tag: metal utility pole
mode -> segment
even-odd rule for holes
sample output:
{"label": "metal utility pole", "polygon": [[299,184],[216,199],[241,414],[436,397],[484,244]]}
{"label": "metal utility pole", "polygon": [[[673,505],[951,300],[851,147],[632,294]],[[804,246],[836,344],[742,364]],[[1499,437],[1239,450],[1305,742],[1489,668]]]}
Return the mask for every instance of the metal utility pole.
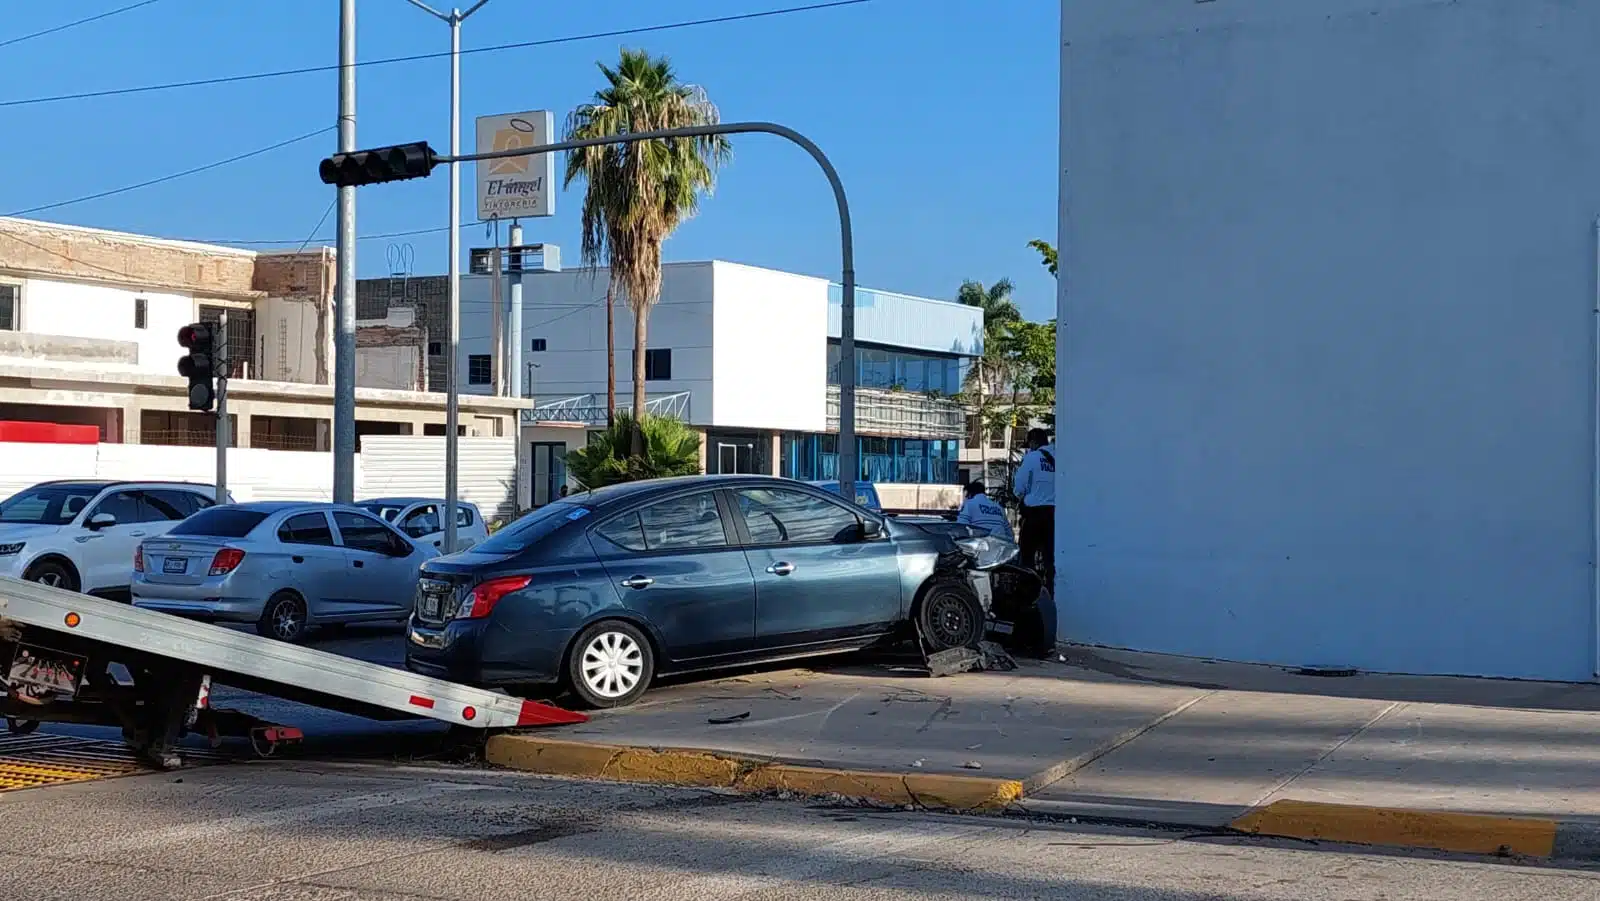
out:
{"label": "metal utility pole", "polygon": [[216,404],[216,422],[215,429],[216,451],[215,503],[219,505],[228,504],[227,487],[227,453],[231,438],[231,431],[227,409],[228,384],[231,364],[231,352],[229,345],[228,315],[225,309],[220,312],[215,340]]}
{"label": "metal utility pole", "polygon": [[[337,200],[337,285],[334,303],[333,430],[333,500],[337,503],[352,503],[354,499],[355,407],[356,235],[355,188],[340,187]],[[338,145],[341,153],[355,151],[355,0],[341,0],[340,21]]]}
{"label": "metal utility pole", "polygon": [[[521,380],[522,367],[521,363],[523,338],[522,332],[523,312],[522,308],[523,288],[522,276],[525,258],[521,249],[523,242],[523,231],[519,222],[514,219],[510,229],[510,293],[507,330],[507,363],[511,378],[515,380],[511,387],[510,396],[519,398],[527,396],[528,390]],[[520,433],[520,421],[517,428]]]}
{"label": "metal utility pole", "polygon": [[[457,541],[458,471],[459,455],[459,377],[457,366],[460,332],[460,188],[458,163],[449,163],[448,308],[448,338],[446,347],[445,504],[445,537],[443,551],[447,554],[455,552]],[[480,0],[463,12],[454,8],[447,14],[436,10],[419,0],[406,1],[445,22],[450,28],[451,101],[449,147],[452,158],[459,154],[460,108],[460,25],[469,17],[484,6],[489,0]]]}

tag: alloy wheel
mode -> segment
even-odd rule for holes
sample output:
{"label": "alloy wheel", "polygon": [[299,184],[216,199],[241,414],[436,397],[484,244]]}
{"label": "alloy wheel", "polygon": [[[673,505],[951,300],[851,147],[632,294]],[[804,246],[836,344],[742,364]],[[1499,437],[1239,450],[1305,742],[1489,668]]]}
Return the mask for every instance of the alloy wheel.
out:
{"label": "alloy wheel", "polygon": [[298,603],[292,599],[285,598],[281,600],[274,606],[270,619],[274,636],[282,640],[290,640],[298,636],[303,629],[304,621],[299,609]]}
{"label": "alloy wheel", "polygon": [[596,636],[582,651],[580,671],[586,687],[595,694],[607,700],[625,696],[639,684],[644,668],[643,650],[635,639],[623,632],[607,631]]}
{"label": "alloy wheel", "polygon": [[33,581],[46,586],[59,588],[64,587],[64,580],[61,573],[54,571],[47,571],[36,576]]}

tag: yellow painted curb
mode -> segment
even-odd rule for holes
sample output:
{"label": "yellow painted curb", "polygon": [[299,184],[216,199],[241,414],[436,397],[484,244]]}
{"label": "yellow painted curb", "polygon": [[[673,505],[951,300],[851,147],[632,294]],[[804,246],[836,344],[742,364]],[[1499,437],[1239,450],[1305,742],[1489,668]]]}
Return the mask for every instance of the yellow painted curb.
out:
{"label": "yellow painted curb", "polygon": [[1282,800],[1253,810],[1231,823],[1232,829],[1253,834],[1374,845],[1419,848],[1463,853],[1492,854],[1507,851],[1529,856],[1550,857],[1553,851],[1559,823],[1547,820]]}
{"label": "yellow painted curb", "polygon": [[547,739],[525,735],[496,735],[489,740],[485,754],[487,762],[507,768],[547,775],[700,787],[720,787],[752,792],[783,791],[807,795],[838,796],[889,804],[974,812],[997,812],[1023,796],[1023,784],[1017,780],[926,774],[905,774],[858,771],[792,765],[704,750],[636,747]]}

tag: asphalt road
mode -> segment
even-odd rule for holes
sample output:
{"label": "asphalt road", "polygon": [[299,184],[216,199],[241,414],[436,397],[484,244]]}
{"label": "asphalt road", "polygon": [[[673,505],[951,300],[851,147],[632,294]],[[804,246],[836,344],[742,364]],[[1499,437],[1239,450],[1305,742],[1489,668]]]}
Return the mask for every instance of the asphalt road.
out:
{"label": "asphalt road", "polygon": [[1345,848],[1290,847],[1243,839],[1216,839],[1021,821],[840,808],[700,791],[570,782],[466,769],[268,762],[76,784],[12,793],[0,800],[7,838],[0,852],[0,901],[207,899],[247,898],[256,901],[362,901],[543,899],[703,901],[911,901],[915,899],[1082,899],[1086,901],[1203,901],[1207,899],[1330,901],[1466,899],[1584,901],[1600,896],[1600,872],[1377,854]]}

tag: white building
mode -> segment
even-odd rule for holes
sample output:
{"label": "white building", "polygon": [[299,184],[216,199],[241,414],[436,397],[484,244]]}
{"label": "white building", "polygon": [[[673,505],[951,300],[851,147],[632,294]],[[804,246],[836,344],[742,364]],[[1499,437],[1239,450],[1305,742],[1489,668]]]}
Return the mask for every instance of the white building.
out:
{"label": "white building", "polygon": [[[674,263],[664,266],[661,297],[648,319],[646,368],[650,409],[675,415],[703,431],[706,472],[763,472],[816,480],[837,478],[839,287],[823,279],[720,261]],[[887,506],[953,507],[962,473],[959,457],[966,415],[956,400],[970,357],[982,351],[982,311],[950,302],[858,288],[856,327],[858,358],[857,427],[863,478],[881,484]],[[561,482],[560,457],[584,442],[586,432],[557,424],[588,427],[606,421],[606,269],[593,273],[577,270],[524,275],[522,388],[537,400],[526,429],[539,503]],[[492,278],[468,275],[463,281],[459,379],[466,392],[493,392]],[[620,302],[615,311],[618,407],[631,405],[633,316]],[[387,291],[382,280],[368,280],[365,291]],[[410,287],[410,293],[431,296],[427,283]]]}
{"label": "white building", "polygon": [[1596,331],[1600,133],[1591,87],[1600,82],[1600,3],[1559,0],[1080,0],[1062,3],[1062,139],[1058,562],[1063,636],[1106,645],[1295,665],[1349,665],[1371,670],[1587,680],[1600,670],[1600,541]]}

